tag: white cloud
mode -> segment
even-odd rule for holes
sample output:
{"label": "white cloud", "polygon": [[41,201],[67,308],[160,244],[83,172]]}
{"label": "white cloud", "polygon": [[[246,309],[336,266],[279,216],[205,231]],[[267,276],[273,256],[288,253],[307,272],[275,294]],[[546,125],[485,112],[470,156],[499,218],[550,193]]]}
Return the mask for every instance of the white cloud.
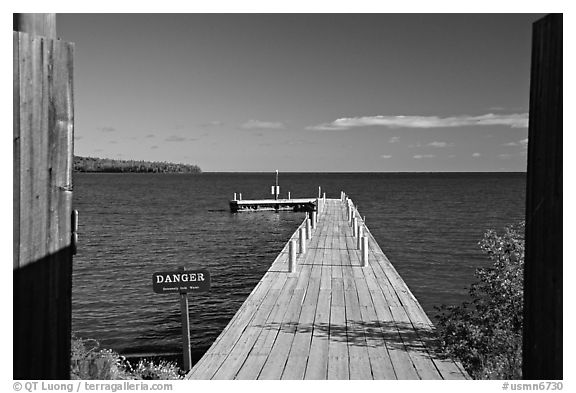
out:
{"label": "white cloud", "polygon": [[426,146],[436,147],[437,148],[442,148],[446,147],[453,146],[453,143],[442,142],[434,141],[430,143]]}
{"label": "white cloud", "polygon": [[472,154],[472,158],[473,157],[477,158],[481,156],[481,154],[477,152],[476,152]]}
{"label": "white cloud", "polygon": [[186,140],[186,138],[178,135],[172,135],[166,138],[165,137],[165,141],[170,142],[181,142]]}
{"label": "white cloud", "polygon": [[284,123],[278,122],[271,122],[255,120],[249,120],[240,126],[241,128],[246,129],[284,129],[285,127]]}
{"label": "white cloud", "polygon": [[324,123],[319,125],[306,127],[310,130],[328,131],[333,130],[346,130],[352,128],[372,126],[378,126],[392,128],[442,128],[472,126],[492,126],[497,125],[508,126],[512,128],[526,128],[528,125],[528,113],[509,114],[509,115],[489,113],[484,115],[476,116],[469,116],[465,115],[461,116],[446,117],[430,116],[372,116],[348,118],[341,118],[329,123]]}
{"label": "white cloud", "polygon": [[401,137],[395,136],[394,136],[390,138],[388,142],[391,143],[395,143],[399,142],[400,138]]}
{"label": "white cloud", "polygon": [[501,146],[509,147],[513,147],[518,146],[527,147],[528,142],[528,138],[526,138],[516,142],[510,142],[502,144]]}
{"label": "white cloud", "polygon": [[384,155],[379,156],[384,159],[388,159],[392,157],[391,155],[386,155],[382,154]]}
{"label": "white cloud", "polygon": [[416,159],[430,158],[434,158],[435,156],[436,155],[429,154],[425,154],[423,155],[414,155],[413,158]]}

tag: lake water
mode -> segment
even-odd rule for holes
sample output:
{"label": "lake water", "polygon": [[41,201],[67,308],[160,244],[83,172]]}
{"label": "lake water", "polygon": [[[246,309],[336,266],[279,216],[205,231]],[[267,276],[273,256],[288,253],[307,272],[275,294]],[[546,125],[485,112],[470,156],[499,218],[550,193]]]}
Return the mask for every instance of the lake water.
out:
{"label": "lake water", "polygon": [[[80,337],[97,339],[104,346],[125,355],[164,355],[181,353],[181,327],[178,295],[153,293],[151,282],[153,272],[176,269],[180,266],[210,269],[213,287],[210,292],[189,295],[193,356],[198,359],[219,334],[265,272],[304,217],[304,213],[281,212],[229,213],[228,202],[235,192],[242,193],[243,199],[268,198],[275,173],[206,173],[201,175],[115,174],[74,174],[74,208],[80,212],[79,249],[74,261],[73,284],[73,331]],[[501,231],[503,227],[524,219],[526,174],[493,174],[280,173],[281,196],[290,191],[292,197],[316,197],[320,185],[329,198],[339,198],[341,190],[347,193],[357,205],[373,235],[430,317],[434,319],[434,306],[459,303],[467,299],[467,287],[473,282],[475,269],[489,263],[479,250],[478,243],[485,231],[492,228]]]}

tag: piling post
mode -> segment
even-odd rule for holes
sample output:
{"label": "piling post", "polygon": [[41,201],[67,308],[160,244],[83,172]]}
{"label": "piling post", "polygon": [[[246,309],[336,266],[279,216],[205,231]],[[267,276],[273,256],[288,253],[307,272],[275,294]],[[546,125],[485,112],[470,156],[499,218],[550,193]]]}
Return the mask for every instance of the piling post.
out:
{"label": "piling post", "polygon": [[296,240],[290,240],[289,245],[289,253],[288,268],[290,273],[294,273],[295,272],[296,262]]}
{"label": "piling post", "polygon": [[242,200],[242,193],[239,193],[239,200]]}
{"label": "piling post", "polygon": [[365,267],[368,261],[368,238],[365,236],[363,236],[362,239],[362,251],[361,266],[364,267]]}
{"label": "piling post", "polygon": [[300,254],[304,254],[306,251],[306,229],[305,227],[301,227],[299,233],[299,243],[300,247],[299,250]]}
{"label": "piling post", "polygon": [[350,203],[348,210],[348,221],[349,225],[352,225],[353,223],[353,207]]}
{"label": "piling post", "polygon": [[363,226],[359,225],[358,227],[357,240],[357,248],[360,250],[362,250],[362,238],[364,237],[363,230]]}
{"label": "piling post", "polygon": [[318,198],[322,197],[321,196],[321,186],[319,186],[318,189]]}
{"label": "piling post", "polygon": [[358,236],[358,222],[357,217],[353,217],[353,222],[352,226],[353,232],[353,236],[356,237]]}
{"label": "piling post", "polygon": [[233,200],[236,201],[237,199],[237,195],[238,194],[234,193]]}
{"label": "piling post", "polygon": [[311,214],[311,225],[312,229],[315,229],[317,225],[317,212],[315,211],[314,210]]}
{"label": "piling post", "polygon": [[306,221],[306,237],[309,241],[310,240],[312,236],[311,229],[311,220],[309,217]]}
{"label": "piling post", "polygon": [[288,192],[288,197],[289,201],[291,198],[291,194],[292,193]]}

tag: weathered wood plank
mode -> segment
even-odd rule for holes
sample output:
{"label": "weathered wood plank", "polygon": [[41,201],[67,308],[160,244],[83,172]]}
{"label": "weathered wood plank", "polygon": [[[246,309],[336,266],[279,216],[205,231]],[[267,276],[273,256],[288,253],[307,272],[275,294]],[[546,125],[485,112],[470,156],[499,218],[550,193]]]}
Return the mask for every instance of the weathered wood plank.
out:
{"label": "weathered wood plank", "polygon": [[309,305],[305,304],[302,307],[297,329],[290,351],[286,365],[283,373],[281,379],[298,380],[304,379],[308,357],[309,357],[313,331],[313,325],[317,302],[318,293],[315,299]]}
{"label": "weathered wood plank", "polygon": [[313,325],[313,333],[311,342],[309,358],[306,366],[305,379],[321,379],[323,380],[327,378],[329,338],[330,308],[331,295],[330,291],[320,289]]}
{"label": "weathered wood plank", "polygon": [[524,283],[523,336],[523,377],[527,379],[563,379],[563,326],[564,322],[563,283],[564,248],[563,243],[563,49],[563,13],[548,14],[534,23],[532,29],[532,56],[531,63],[527,174]]}
{"label": "weathered wood plank", "polygon": [[360,309],[356,288],[353,287],[348,290],[344,290],[346,307],[346,318],[347,338],[349,357],[349,363],[350,379],[359,379],[361,380],[372,379],[372,375],[368,351]]}
{"label": "weathered wood plank", "polygon": [[350,379],[349,366],[349,357],[347,341],[346,325],[345,306],[336,306],[333,304],[331,308],[330,321],[330,328],[328,356],[328,379]]}
{"label": "weathered wood plank", "polygon": [[13,98],[14,200],[14,300],[14,379],[69,379],[72,265],[71,240],[72,166],[66,164],[72,156],[73,120],[73,45],[66,42],[14,31],[13,84],[14,94]]}
{"label": "weathered wood plank", "polygon": [[13,36],[13,269],[20,267],[20,219],[21,189],[20,163],[21,157],[20,107],[20,85],[21,81],[20,72],[20,37],[18,33],[14,31]]}

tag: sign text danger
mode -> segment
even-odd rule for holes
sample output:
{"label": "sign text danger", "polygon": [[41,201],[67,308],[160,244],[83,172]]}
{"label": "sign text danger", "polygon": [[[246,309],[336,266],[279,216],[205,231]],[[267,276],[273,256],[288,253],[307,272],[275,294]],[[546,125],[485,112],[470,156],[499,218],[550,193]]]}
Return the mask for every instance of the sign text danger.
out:
{"label": "sign text danger", "polygon": [[201,270],[182,270],[167,272],[157,272],[153,274],[153,290],[157,293],[177,293],[202,291],[206,291],[210,289],[210,276],[209,271],[203,269]]}

